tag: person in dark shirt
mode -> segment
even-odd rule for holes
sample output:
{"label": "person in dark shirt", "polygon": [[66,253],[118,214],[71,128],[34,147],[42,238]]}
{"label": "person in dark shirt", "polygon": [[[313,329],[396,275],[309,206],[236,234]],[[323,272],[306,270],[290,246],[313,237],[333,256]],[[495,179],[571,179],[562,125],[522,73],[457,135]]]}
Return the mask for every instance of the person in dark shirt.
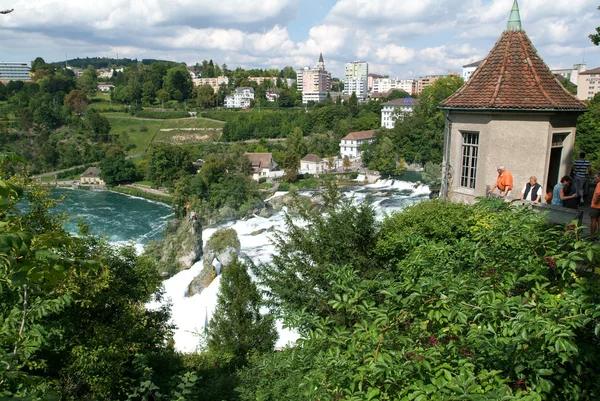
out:
{"label": "person in dark shirt", "polygon": [[535,204],[538,204],[541,200],[543,192],[540,185],[537,183],[537,179],[535,176],[531,176],[529,181],[523,188],[521,195],[521,200],[531,201]]}

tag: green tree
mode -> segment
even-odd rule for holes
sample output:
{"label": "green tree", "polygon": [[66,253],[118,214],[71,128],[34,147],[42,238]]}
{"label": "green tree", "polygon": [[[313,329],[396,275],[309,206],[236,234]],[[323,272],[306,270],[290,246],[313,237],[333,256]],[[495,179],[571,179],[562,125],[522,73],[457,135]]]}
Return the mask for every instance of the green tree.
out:
{"label": "green tree", "polygon": [[197,88],[197,93],[196,104],[200,107],[205,108],[214,107],[215,105],[216,96],[213,89],[211,85],[207,84]]}
{"label": "green tree", "polygon": [[[593,44],[597,46],[600,44],[600,27],[597,27],[596,29],[596,33],[588,35]],[[598,10],[600,10],[600,6],[599,5]]]}
{"label": "green tree", "polygon": [[96,141],[105,142],[109,142],[109,135],[111,128],[110,123],[107,118],[96,111],[88,110],[85,116],[85,123],[87,127],[91,132],[93,137]]}
{"label": "green tree", "polygon": [[95,69],[91,66],[84,70],[82,75],[79,79],[79,85],[86,95],[91,97],[95,95],[97,91],[97,73]]}
{"label": "green tree", "polygon": [[70,107],[77,116],[82,116],[87,108],[88,105],[87,100],[87,96],[83,90],[73,90],[65,97],[64,104]]}
{"label": "green tree", "polygon": [[170,186],[179,178],[194,171],[191,161],[191,157],[188,151],[183,147],[165,144],[152,144],[148,151],[148,179],[157,184]]}
{"label": "green tree", "polygon": [[101,170],[101,177],[109,186],[117,183],[135,181],[138,177],[136,168],[131,159],[127,159],[124,151],[121,148],[115,147],[108,150],[106,157],[101,161],[99,166]]}
{"label": "green tree", "polygon": [[208,328],[208,349],[212,352],[219,354],[229,354],[233,356],[232,362],[235,366],[244,365],[250,353],[263,353],[272,351],[277,338],[273,317],[269,314],[264,315],[260,314],[261,297],[256,286],[252,281],[247,272],[247,268],[241,261],[236,260],[223,269],[216,309]]}
{"label": "green tree", "polygon": [[410,97],[410,94],[402,90],[392,90],[392,91],[385,100],[388,101],[388,102],[395,99]]}
{"label": "green tree", "polygon": [[169,68],[164,79],[164,89],[170,94],[171,98],[181,101],[186,100],[191,98],[193,90],[193,85],[191,77],[187,70],[184,66]]}

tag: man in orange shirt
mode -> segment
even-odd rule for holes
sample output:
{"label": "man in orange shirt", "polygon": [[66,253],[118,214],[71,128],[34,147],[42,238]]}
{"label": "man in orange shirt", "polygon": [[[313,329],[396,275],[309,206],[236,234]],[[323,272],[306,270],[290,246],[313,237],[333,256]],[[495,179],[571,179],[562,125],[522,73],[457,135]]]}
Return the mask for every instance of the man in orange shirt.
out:
{"label": "man in orange shirt", "polygon": [[498,174],[498,178],[496,183],[492,189],[490,189],[488,193],[491,194],[497,187],[501,191],[500,198],[504,198],[508,196],[513,188],[513,177],[511,173],[506,170],[504,166],[498,166],[497,168]]}
{"label": "man in orange shirt", "polygon": [[600,172],[597,172],[594,177],[596,183],[596,187],[593,195],[592,200],[590,212],[591,223],[590,228],[590,236],[593,238],[600,227],[600,184],[599,186],[600,180]]}

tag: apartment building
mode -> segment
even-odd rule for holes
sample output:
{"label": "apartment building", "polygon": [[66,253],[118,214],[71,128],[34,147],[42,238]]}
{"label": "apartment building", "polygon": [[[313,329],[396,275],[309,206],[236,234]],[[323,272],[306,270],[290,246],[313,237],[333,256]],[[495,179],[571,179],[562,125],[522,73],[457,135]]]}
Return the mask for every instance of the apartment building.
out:
{"label": "apartment building", "polygon": [[297,71],[297,87],[302,93],[302,102],[305,104],[309,102],[318,102],[323,101],[327,98],[327,94],[331,87],[331,77],[330,73],[326,71],[322,54],[321,53],[319,59],[315,67],[304,67]]}
{"label": "apartment building", "polygon": [[482,62],[482,60],[481,60],[463,66],[462,77],[466,83],[468,81],[477,68]]}
{"label": "apartment building", "polygon": [[223,84],[228,85],[229,83],[229,78],[226,76],[218,76],[220,77],[208,78],[199,78],[193,79],[193,83],[195,87],[196,86],[210,85],[213,89],[215,93],[219,90],[220,85]]}
{"label": "apartment building", "polygon": [[402,116],[403,113],[412,113],[415,107],[419,100],[408,97],[407,98],[395,99],[391,101],[384,104],[381,113],[381,126],[386,128],[391,129],[395,127],[395,121]]}
{"label": "apartment building", "polygon": [[10,81],[31,81],[30,68],[28,63],[16,62],[0,62],[0,82],[6,83]]}
{"label": "apartment building", "polygon": [[370,73],[372,74],[368,74],[368,81],[367,88],[368,86],[368,91],[371,92],[373,91],[374,85],[376,79],[384,78],[384,76],[378,74],[374,74]]}
{"label": "apartment building", "polygon": [[363,61],[353,61],[345,64],[344,85],[343,95],[350,96],[355,93],[359,101],[364,101],[367,99],[368,91],[368,63]]}
{"label": "apartment building", "polygon": [[457,76],[460,74],[456,72],[448,72],[448,74],[444,75],[431,75],[424,77],[422,77],[418,78],[417,82],[416,91],[415,95],[419,95],[422,93],[423,89],[430,86],[436,81],[441,78],[451,76]]}
{"label": "apartment building", "polygon": [[596,68],[594,69],[588,70],[578,73],[577,98],[581,100],[589,100],[593,99],[596,94],[600,92],[600,68]]}
{"label": "apartment building", "polygon": [[555,69],[550,71],[554,74],[562,76],[562,77],[567,79],[575,85],[579,85],[579,75],[587,70],[587,67],[585,63],[580,64],[576,64],[570,69]]}
{"label": "apartment building", "polygon": [[372,93],[385,93],[391,90],[401,90],[411,95],[414,95],[416,88],[416,80],[412,79],[386,78],[379,78],[374,81]]}

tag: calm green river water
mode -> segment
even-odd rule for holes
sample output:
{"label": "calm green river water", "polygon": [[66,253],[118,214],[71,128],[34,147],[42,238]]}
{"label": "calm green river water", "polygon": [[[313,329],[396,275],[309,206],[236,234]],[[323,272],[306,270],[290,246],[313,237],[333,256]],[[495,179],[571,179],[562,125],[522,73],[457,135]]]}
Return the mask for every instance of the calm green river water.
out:
{"label": "calm green river water", "polygon": [[107,191],[93,191],[57,189],[52,192],[54,198],[65,197],[64,201],[57,207],[56,211],[67,213],[70,219],[66,226],[67,230],[73,233],[77,233],[77,223],[79,218],[84,218],[93,233],[107,236],[110,242],[118,243],[132,240],[139,244],[143,244],[152,239],[157,239],[161,237],[166,223],[172,216],[172,211],[170,207],[164,204],[160,203]]}

